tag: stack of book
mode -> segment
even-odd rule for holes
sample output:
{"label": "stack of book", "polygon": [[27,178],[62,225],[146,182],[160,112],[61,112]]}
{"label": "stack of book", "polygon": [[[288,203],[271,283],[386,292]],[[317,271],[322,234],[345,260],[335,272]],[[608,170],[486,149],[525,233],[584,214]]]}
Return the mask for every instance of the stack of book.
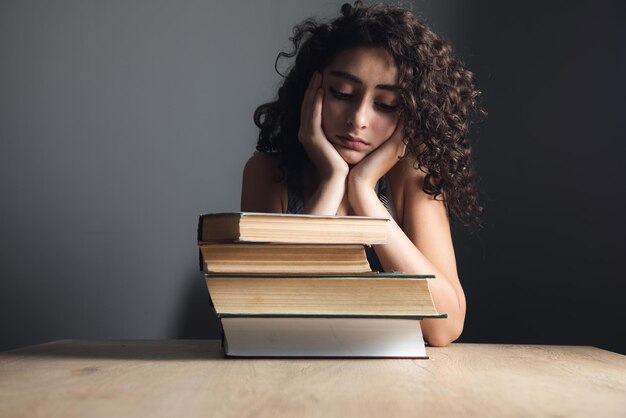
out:
{"label": "stack of book", "polygon": [[204,272],[212,305],[222,325],[224,354],[228,356],[257,357],[386,357],[427,358],[419,320],[426,318],[445,318],[435,308],[427,282],[435,277],[431,275],[412,275],[401,273],[380,273],[371,271],[364,247],[386,242],[387,219],[370,217],[301,215],[238,212],[200,215],[198,230],[201,268]]}

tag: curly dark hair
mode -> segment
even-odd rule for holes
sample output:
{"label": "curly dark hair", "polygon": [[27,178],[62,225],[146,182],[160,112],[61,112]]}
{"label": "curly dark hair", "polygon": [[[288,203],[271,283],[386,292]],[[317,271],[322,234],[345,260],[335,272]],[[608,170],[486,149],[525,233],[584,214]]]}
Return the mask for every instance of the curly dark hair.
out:
{"label": "curly dark hair", "polygon": [[[382,47],[390,53],[398,70],[401,90],[399,119],[404,125],[407,140],[407,154],[415,158],[415,167],[426,173],[422,191],[435,197],[442,196],[451,217],[467,226],[480,226],[479,220],[483,210],[478,201],[471,159],[471,148],[467,137],[470,123],[485,117],[486,113],[478,103],[481,93],[475,86],[474,75],[452,56],[451,47],[416,17],[408,8],[380,4],[365,6],[359,0],[353,5],[346,3],[341,8],[341,16],[329,22],[308,19],[296,26],[290,40],[293,44],[292,52],[281,52],[276,59],[275,69],[284,79],[276,100],[260,105],[254,113],[254,122],[260,129],[256,150],[278,155],[281,169],[288,182],[298,181],[301,166],[309,160],[297,137],[300,124],[300,108],[310,79],[315,71],[322,71],[338,53],[358,47]],[[295,61],[285,76],[277,68],[280,59],[294,57]]]}

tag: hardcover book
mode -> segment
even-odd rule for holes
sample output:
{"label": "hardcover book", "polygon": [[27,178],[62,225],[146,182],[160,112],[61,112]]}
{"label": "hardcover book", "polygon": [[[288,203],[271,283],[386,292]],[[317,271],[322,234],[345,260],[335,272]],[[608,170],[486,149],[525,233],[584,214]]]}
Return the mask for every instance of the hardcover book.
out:
{"label": "hardcover book", "polygon": [[206,243],[200,245],[201,261],[200,269],[208,273],[363,273],[371,271],[363,245],[353,244],[336,244],[332,245],[312,244],[238,243]]}
{"label": "hardcover book", "polygon": [[225,355],[235,357],[354,357],[377,358],[428,358],[426,351],[419,320],[390,317],[371,318],[367,317],[275,317],[229,316],[221,319],[224,334],[223,345]]}
{"label": "hardcover book", "polygon": [[340,275],[252,274],[206,274],[206,282],[214,308],[219,317],[228,314],[269,315],[350,315],[410,317],[420,319],[425,318],[446,317],[437,312],[429,290],[427,281],[435,276],[411,275],[399,273],[365,273]]}
{"label": "hardcover book", "polygon": [[428,283],[435,276],[372,272],[365,253],[365,246],[384,243],[387,239],[387,219],[370,217],[294,215],[240,212],[201,215],[198,225],[198,243],[200,251],[200,269],[204,271],[211,302],[222,327],[225,356],[248,357],[361,357],[384,358],[427,358],[420,324],[422,319],[447,317],[438,312],[433,302]]}
{"label": "hardcover book", "polygon": [[315,244],[378,244],[385,243],[387,239],[387,218],[349,216],[330,216],[243,212],[231,212],[229,213],[206,214],[200,216],[198,228],[198,243],[215,242],[261,242]]}

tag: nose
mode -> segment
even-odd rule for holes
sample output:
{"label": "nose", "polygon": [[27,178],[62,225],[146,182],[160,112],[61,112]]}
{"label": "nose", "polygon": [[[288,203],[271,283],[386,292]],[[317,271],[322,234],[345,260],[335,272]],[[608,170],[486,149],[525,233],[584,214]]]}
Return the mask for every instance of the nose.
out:
{"label": "nose", "polygon": [[358,129],[364,129],[368,127],[369,123],[369,110],[364,99],[360,101],[355,102],[353,107],[350,111],[348,119],[348,124],[352,127]]}

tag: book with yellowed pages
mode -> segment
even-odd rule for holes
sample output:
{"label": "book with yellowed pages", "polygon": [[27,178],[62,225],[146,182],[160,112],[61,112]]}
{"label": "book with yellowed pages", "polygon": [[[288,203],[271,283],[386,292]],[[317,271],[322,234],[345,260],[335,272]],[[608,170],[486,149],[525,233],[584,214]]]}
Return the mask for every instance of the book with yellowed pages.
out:
{"label": "book with yellowed pages", "polygon": [[400,273],[356,273],[354,274],[320,275],[292,274],[206,274],[206,282],[213,306],[218,316],[231,315],[306,315],[391,316],[417,319],[428,318],[441,318],[447,315],[437,313],[428,285],[428,280],[435,278],[431,275],[412,275]]}
{"label": "book with yellowed pages", "polygon": [[381,244],[387,241],[387,227],[388,219],[376,217],[350,216],[333,216],[243,212],[231,212],[200,215],[197,236],[199,244],[210,242],[261,242],[315,244]]}
{"label": "book with yellowed pages", "polygon": [[435,276],[398,273],[380,273],[371,271],[364,246],[386,243],[388,219],[352,216],[293,215],[240,212],[201,215],[197,229],[201,268],[204,272],[212,306],[222,326],[224,354],[231,357],[326,357],[427,358],[420,323],[423,318],[447,318],[436,310],[427,282]]}
{"label": "book with yellowed pages", "polygon": [[200,269],[208,273],[324,273],[328,274],[337,273],[363,273],[371,271],[367,258],[364,246],[356,244],[331,244],[327,245],[313,244],[214,243],[199,244],[201,259]]}
{"label": "book with yellowed pages", "polygon": [[206,281],[213,307],[222,326],[222,341],[225,357],[352,357],[375,358],[427,358],[421,327],[421,320],[427,318],[446,318],[447,314],[440,314],[434,305],[427,281],[436,277],[429,275],[411,275],[400,273],[370,273],[329,275],[279,274],[206,274]]}

